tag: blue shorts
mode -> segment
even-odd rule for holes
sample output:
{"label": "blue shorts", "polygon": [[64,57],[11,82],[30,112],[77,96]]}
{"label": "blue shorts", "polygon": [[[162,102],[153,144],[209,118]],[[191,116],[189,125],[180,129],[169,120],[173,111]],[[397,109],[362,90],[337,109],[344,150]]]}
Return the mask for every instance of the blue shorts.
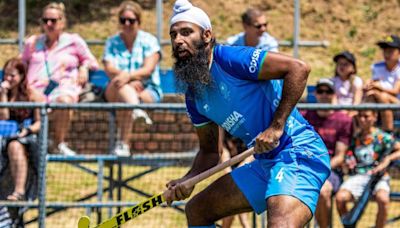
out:
{"label": "blue shorts", "polygon": [[245,196],[255,212],[259,214],[266,210],[266,201],[270,196],[283,195],[287,195],[295,197],[309,207],[310,211],[314,214],[318,200],[321,187],[330,174],[330,160],[328,152],[322,140],[316,139],[314,142],[300,146],[282,150],[274,158],[268,159],[257,159],[250,163],[233,170],[231,174],[236,184]]}

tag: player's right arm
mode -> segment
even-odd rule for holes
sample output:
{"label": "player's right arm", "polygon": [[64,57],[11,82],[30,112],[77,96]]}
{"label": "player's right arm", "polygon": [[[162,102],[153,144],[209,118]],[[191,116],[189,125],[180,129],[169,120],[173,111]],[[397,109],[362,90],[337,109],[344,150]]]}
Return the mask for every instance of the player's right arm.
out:
{"label": "player's right arm", "polygon": [[193,187],[188,189],[180,183],[203,172],[213,167],[218,164],[219,158],[218,127],[215,123],[211,122],[207,124],[200,127],[197,127],[196,131],[199,139],[200,149],[195,158],[191,168],[186,175],[179,179],[170,181],[167,185],[169,191],[165,198],[168,204],[172,204],[172,201],[182,200],[188,198],[191,194],[193,190]]}

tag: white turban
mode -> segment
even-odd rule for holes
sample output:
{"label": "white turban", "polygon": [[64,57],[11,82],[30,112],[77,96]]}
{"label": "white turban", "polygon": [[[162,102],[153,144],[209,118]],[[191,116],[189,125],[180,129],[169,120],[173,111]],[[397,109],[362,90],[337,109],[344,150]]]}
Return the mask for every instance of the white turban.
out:
{"label": "white turban", "polygon": [[210,20],[207,14],[201,9],[192,5],[188,0],[177,0],[174,5],[173,10],[173,15],[170,20],[170,26],[178,22],[188,22],[193,23],[199,26],[204,29],[212,30],[212,28]]}

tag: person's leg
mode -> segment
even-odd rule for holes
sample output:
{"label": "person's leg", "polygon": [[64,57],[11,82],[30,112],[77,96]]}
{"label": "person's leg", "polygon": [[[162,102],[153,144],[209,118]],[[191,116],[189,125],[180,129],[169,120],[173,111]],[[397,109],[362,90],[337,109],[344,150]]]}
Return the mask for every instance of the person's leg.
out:
{"label": "person's leg", "polygon": [[239,219],[240,222],[243,228],[249,228],[251,227],[248,220],[248,213],[242,213],[238,215]]}
{"label": "person's leg", "polygon": [[386,225],[385,224],[388,214],[388,210],[390,202],[389,192],[385,190],[381,189],[377,191],[375,195],[375,199],[378,205],[378,210],[376,220],[376,227],[378,228],[382,228]]}
{"label": "person's leg", "polygon": [[226,174],[217,180],[192,198],[187,204],[185,208],[185,211],[189,227],[196,226],[210,226],[216,221],[224,217],[240,213],[252,211],[252,208],[243,194],[236,185],[230,174]]}
{"label": "person's leg", "polygon": [[383,176],[376,185],[374,191],[374,193],[375,199],[378,205],[378,210],[376,220],[376,227],[384,227],[387,219],[388,214],[388,210],[390,202],[390,177],[388,176]]}
{"label": "person's leg", "polygon": [[[121,102],[131,104],[139,104],[140,102],[138,95],[135,89],[129,85],[125,85],[119,89],[114,86],[110,84],[106,89],[105,94],[106,100],[109,102]],[[132,111],[128,110],[120,110],[116,112],[116,117],[118,133],[118,140],[120,140],[127,145],[129,145],[130,139],[131,134],[133,126]]]}
{"label": "person's leg", "polygon": [[222,228],[230,228],[232,226],[234,219],[235,216],[229,216],[222,219]]}
{"label": "person's leg", "polygon": [[336,193],[335,197],[336,201],[336,205],[339,215],[341,216],[345,215],[348,211],[347,207],[346,206],[347,203],[353,201],[353,197],[350,191],[349,191],[345,189],[341,189]]}
{"label": "person's leg", "polygon": [[6,198],[9,200],[18,200],[18,196],[23,196],[25,193],[25,186],[27,178],[28,169],[28,165],[27,152],[24,146],[18,141],[14,140],[8,144],[7,151],[10,163],[10,167],[12,178],[14,182],[14,193]]}
{"label": "person's leg", "polygon": [[330,222],[330,210],[332,209],[331,200],[333,190],[333,186],[329,180],[327,180],[322,187],[321,190],[316,210],[315,215],[315,217],[320,228],[324,228],[329,226]]}
{"label": "person's leg", "polygon": [[283,195],[277,196],[272,196],[268,198],[267,207],[268,207],[267,211],[267,215],[268,227],[274,227],[278,228],[289,227],[303,227],[309,222],[312,217],[312,214],[309,207],[301,201],[293,196]]}
{"label": "person's leg", "polygon": [[[65,139],[70,127],[73,114],[73,110],[63,109],[53,110],[55,111],[51,114],[54,116],[54,120],[55,136],[55,145],[59,145],[61,143],[65,143]],[[74,98],[70,97],[72,96],[64,95],[66,96],[61,96],[57,97],[56,101],[57,103],[61,103],[70,104],[75,102]]]}
{"label": "person's leg", "polygon": [[[380,112],[381,116],[382,124],[382,129],[388,131],[393,131],[394,129],[394,115],[392,110],[385,110]],[[399,102],[398,99],[394,96],[384,92],[379,92],[375,94],[375,97],[378,103],[382,103],[386,104],[397,103]]]}

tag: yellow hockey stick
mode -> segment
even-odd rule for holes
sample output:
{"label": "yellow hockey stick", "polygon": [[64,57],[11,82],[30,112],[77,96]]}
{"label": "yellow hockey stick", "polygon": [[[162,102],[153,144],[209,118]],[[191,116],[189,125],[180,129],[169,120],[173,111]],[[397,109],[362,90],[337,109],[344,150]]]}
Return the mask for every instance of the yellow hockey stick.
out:
{"label": "yellow hockey stick", "polygon": [[[135,206],[129,208],[119,213],[107,220],[96,226],[96,228],[117,228],[129,221],[144,213],[153,208],[165,202],[164,195],[169,191],[167,190],[162,193],[153,196],[143,201]],[[254,154],[254,148],[252,147],[244,152],[222,163],[217,165],[212,168],[197,175],[181,183],[187,187],[185,188],[190,188],[194,186],[198,183],[205,179],[226,168],[238,163],[242,161],[246,158]],[[88,216],[84,216],[79,219],[78,228],[90,228],[90,220]]]}

